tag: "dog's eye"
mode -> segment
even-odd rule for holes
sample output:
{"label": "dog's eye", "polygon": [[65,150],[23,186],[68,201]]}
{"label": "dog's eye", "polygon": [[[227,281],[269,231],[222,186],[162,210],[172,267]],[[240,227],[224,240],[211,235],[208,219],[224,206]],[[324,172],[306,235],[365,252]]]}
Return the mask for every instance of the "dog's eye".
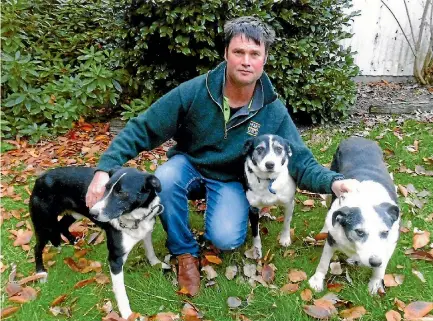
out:
{"label": "dog's eye", "polygon": [[275,147],[275,152],[279,154],[282,153],[283,150],[282,147]]}
{"label": "dog's eye", "polygon": [[256,150],[259,154],[264,152],[265,149],[262,147],[257,147]]}
{"label": "dog's eye", "polygon": [[387,238],[387,237],[389,233],[389,231],[384,231],[380,232],[380,237],[383,238]]}
{"label": "dog's eye", "polygon": [[364,237],[366,234],[363,230],[357,229],[355,231],[359,237]]}

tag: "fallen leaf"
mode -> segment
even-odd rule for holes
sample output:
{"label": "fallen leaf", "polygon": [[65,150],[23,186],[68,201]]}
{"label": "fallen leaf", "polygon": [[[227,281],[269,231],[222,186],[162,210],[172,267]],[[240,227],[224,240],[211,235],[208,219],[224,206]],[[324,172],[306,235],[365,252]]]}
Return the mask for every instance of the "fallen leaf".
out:
{"label": "fallen leaf", "polygon": [[96,281],[94,277],[87,279],[77,282],[74,286],[74,290],[75,289],[81,288],[87,285]]}
{"label": "fallen leaf", "polygon": [[429,244],[430,240],[430,232],[426,231],[423,231],[423,233],[419,234],[418,233],[414,235],[413,240],[413,247],[415,250],[423,247]]}
{"label": "fallen leaf", "polygon": [[217,273],[212,266],[208,265],[205,266],[201,268],[203,269],[200,269],[206,273],[206,278],[209,280],[211,280],[217,277]]}
{"label": "fallen leaf", "polygon": [[398,312],[394,310],[389,310],[385,315],[387,321],[401,321],[401,316]]}
{"label": "fallen leaf", "polygon": [[217,264],[221,264],[222,262],[222,260],[218,257],[214,255],[205,255],[205,258],[211,263]]}
{"label": "fallen leaf", "polygon": [[408,192],[406,188],[406,187],[403,186],[399,184],[398,187],[399,192],[403,195],[402,196],[406,197],[408,196]]}
{"label": "fallen leaf", "polygon": [[8,282],[8,283],[5,290],[9,297],[13,296],[22,291],[22,288],[18,283],[14,282]]}
{"label": "fallen leaf", "polygon": [[271,265],[267,264],[265,264],[262,269],[261,273],[263,280],[267,283],[271,283],[273,282],[275,277],[275,273],[273,268]]}
{"label": "fallen leaf", "polygon": [[408,304],[404,310],[404,318],[407,319],[419,318],[423,317],[430,312],[433,308],[433,302],[417,301],[409,304]]}
{"label": "fallen leaf", "polygon": [[67,294],[64,294],[59,296],[55,299],[54,299],[50,306],[53,307],[59,305],[66,300],[67,296]]}
{"label": "fallen leaf", "polygon": [[181,320],[179,315],[171,312],[161,312],[153,316],[149,317],[148,320],[149,321],[170,321]]}
{"label": "fallen leaf", "polygon": [[226,270],[225,275],[228,280],[233,280],[236,275],[238,271],[238,270],[237,266],[230,266],[226,267]]}
{"label": "fallen leaf", "polygon": [[346,320],[352,320],[357,319],[361,317],[367,312],[363,306],[358,306],[340,311],[339,315],[345,319]]}
{"label": "fallen leaf", "polygon": [[316,319],[325,320],[329,319],[334,315],[338,312],[337,311],[331,310],[321,306],[311,305],[305,305],[303,308],[304,312]]}
{"label": "fallen leaf", "polygon": [[397,310],[404,311],[405,307],[406,309],[406,304],[402,301],[396,298],[394,298],[394,302],[395,306],[399,309]]}
{"label": "fallen leaf", "polygon": [[20,307],[18,306],[15,306],[11,307],[6,307],[1,310],[0,315],[0,319],[4,320],[3,319],[8,317],[18,311]]}
{"label": "fallen leaf", "polygon": [[17,234],[16,237],[16,238],[13,244],[15,246],[19,246],[24,245],[30,243],[31,238],[33,234],[33,231],[29,230],[24,230],[20,229]]}
{"label": "fallen leaf", "polygon": [[293,269],[291,271],[290,269],[288,276],[290,281],[293,282],[299,282],[307,279],[307,276],[305,272],[301,270]]}
{"label": "fallen leaf", "polygon": [[282,287],[280,289],[281,292],[287,294],[291,294],[299,290],[299,284],[295,283],[290,283],[286,284]]}
{"label": "fallen leaf", "polygon": [[301,293],[300,295],[302,300],[305,301],[311,301],[313,297],[313,294],[311,290],[309,289],[304,289]]}
{"label": "fallen leaf", "polygon": [[191,296],[190,292],[188,291],[186,287],[183,287],[179,290],[175,292],[178,294],[184,295]]}
{"label": "fallen leaf", "polygon": [[385,274],[384,279],[384,283],[386,287],[394,287],[399,285],[395,280],[393,274]]}
{"label": "fallen leaf", "polygon": [[412,273],[416,276],[422,281],[420,282],[426,283],[426,281],[422,273],[419,271],[412,269]]}
{"label": "fallen leaf", "polygon": [[257,269],[256,265],[254,264],[245,264],[243,268],[243,271],[245,276],[250,278],[256,275]]}
{"label": "fallen leaf", "polygon": [[227,300],[228,307],[231,309],[233,309],[239,307],[242,303],[242,301],[237,297],[229,297]]}
{"label": "fallen leaf", "polygon": [[20,279],[18,282],[18,284],[23,285],[28,283],[31,282],[38,280],[45,277],[45,275],[43,274],[36,274]]}
{"label": "fallen leaf", "polygon": [[333,262],[331,263],[330,264],[330,273],[334,275],[341,275],[343,273],[340,262]]}
{"label": "fallen leaf", "polygon": [[343,289],[343,284],[339,283],[331,283],[327,284],[327,287],[329,291],[336,292],[338,293],[339,292]]}
{"label": "fallen leaf", "polygon": [[102,273],[97,273],[95,276],[95,281],[99,284],[106,284],[110,283],[110,278],[106,275]]}
{"label": "fallen leaf", "polygon": [[316,202],[312,199],[307,199],[309,200],[305,200],[303,203],[304,206],[307,206],[314,207],[315,203]]}

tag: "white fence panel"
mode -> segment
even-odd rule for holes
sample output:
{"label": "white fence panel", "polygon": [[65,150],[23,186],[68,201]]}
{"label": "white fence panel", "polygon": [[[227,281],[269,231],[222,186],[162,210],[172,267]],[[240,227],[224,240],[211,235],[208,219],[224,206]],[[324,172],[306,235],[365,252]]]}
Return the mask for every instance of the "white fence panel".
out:
{"label": "white fence panel", "polygon": [[[383,4],[380,0],[353,0],[353,8],[350,10],[361,10],[361,15],[355,18],[349,31],[355,34],[352,38],[344,40],[342,44],[346,47],[351,46],[353,51],[358,52],[355,56],[355,63],[360,67],[361,75],[372,76],[413,76],[414,56],[408,44],[395,19],[390,12]],[[384,0],[396,16],[410,41],[413,43],[409,22],[403,0]],[[425,4],[425,0],[406,0],[416,40],[418,38],[420,23]],[[424,57],[429,45],[430,35],[430,25],[427,24],[424,30],[424,35],[422,41],[422,57]],[[428,24],[430,21],[430,14],[428,14]]]}

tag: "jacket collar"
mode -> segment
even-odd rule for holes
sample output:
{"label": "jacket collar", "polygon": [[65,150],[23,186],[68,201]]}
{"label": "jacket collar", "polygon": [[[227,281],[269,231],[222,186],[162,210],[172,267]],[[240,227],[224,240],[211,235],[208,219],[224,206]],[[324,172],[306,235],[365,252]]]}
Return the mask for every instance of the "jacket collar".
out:
{"label": "jacket collar", "polygon": [[[223,92],[223,84],[225,80],[225,76],[227,63],[224,61],[214,69],[208,72],[206,76],[206,84],[210,95],[213,100],[217,102],[222,106]],[[258,81],[263,93],[263,99],[259,107],[254,106],[254,110],[259,109],[264,106],[271,103],[277,99],[277,94],[276,94],[269,78],[264,71],[262,75]]]}

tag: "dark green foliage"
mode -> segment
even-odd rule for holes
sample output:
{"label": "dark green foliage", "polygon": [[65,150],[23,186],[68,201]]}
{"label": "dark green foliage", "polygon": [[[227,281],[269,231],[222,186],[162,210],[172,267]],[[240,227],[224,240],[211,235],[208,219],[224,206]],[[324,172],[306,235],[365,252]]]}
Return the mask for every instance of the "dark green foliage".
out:
{"label": "dark green foliage", "polygon": [[127,79],[122,71],[120,56],[123,51],[119,49],[123,20],[123,7],[116,1],[111,0],[90,2],[84,1],[28,1],[12,0],[2,4],[2,106],[2,135],[8,137],[27,136],[36,141],[49,134],[56,134],[69,129],[80,116],[94,116],[118,101],[121,90],[121,84]]}
{"label": "dark green foliage", "polygon": [[10,0],[2,3],[2,92],[1,131],[3,137],[27,136],[36,141],[49,134],[57,134],[68,130],[76,119],[105,116],[112,111],[119,112],[127,119],[146,109],[153,101],[179,84],[213,68],[224,58],[223,25],[228,19],[243,15],[256,15],[276,29],[277,41],[271,50],[266,68],[281,98],[297,117],[306,115],[314,121],[324,122],[339,119],[355,100],[355,84],[349,79],[359,71],[353,62],[350,51],[340,48],[339,41],[351,35],[343,31],[353,15],[342,13],[351,0],[303,0],[280,1],[198,0],[194,1],[156,0],[112,0],[84,1]]}
{"label": "dark green foliage", "polygon": [[354,66],[350,51],[340,47],[339,41],[351,35],[342,29],[349,23],[353,14],[346,14],[342,11],[350,6],[350,0],[274,1],[236,1],[232,0],[220,1],[163,1],[135,1],[127,10],[127,21],[129,32],[127,39],[127,68],[134,77],[142,93],[152,93],[163,94],[180,83],[200,74],[216,66],[223,58],[224,49],[222,32],[225,21],[231,18],[243,15],[254,15],[260,17],[274,28],[277,34],[277,41],[271,50],[266,69],[283,101],[288,105],[290,112],[307,113],[314,122],[321,121],[335,120],[346,114],[347,109],[355,100],[355,84],[349,79],[357,74],[358,68]]}

